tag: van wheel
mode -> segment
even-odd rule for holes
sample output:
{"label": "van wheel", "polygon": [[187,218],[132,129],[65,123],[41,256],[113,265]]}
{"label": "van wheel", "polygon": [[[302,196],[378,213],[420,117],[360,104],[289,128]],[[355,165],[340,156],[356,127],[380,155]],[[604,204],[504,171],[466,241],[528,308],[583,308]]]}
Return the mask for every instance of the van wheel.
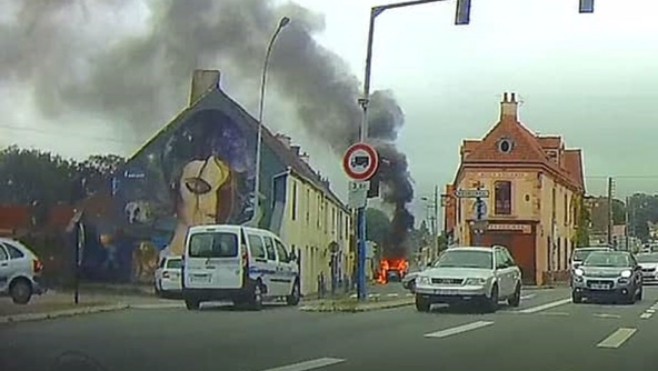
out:
{"label": "van wheel", "polygon": [[249,302],[249,306],[250,306],[252,310],[254,310],[258,311],[262,309],[262,303],[263,301],[261,283],[257,282],[253,287],[251,294],[251,296]]}
{"label": "van wheel", "polygon": [[185,303],[188,310],[199,310],[200,306],[200,300],[196,299],[185,299]]}
{"label": "van wheel", "polygon": [[291,306],[295,306],[299,304],[300,300],[300,288],[299,281],[295,281],[295,282],[292,288],[291,294],[286,298],[287,304]]}
{"label": "van wheel", "polygon": [[23,305],[28,303],[30,301],[32,294],[32,289],[31,284],[25,278],[20,278],[13,281],[10,286],[10,295],[14,303]]}

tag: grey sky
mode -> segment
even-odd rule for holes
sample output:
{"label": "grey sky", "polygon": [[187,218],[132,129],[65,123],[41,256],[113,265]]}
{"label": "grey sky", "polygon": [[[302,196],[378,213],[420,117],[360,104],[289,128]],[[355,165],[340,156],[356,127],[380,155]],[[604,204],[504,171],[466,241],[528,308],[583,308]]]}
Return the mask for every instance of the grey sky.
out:
{"label": "grey sky", "polygon": [[[452,179],[457,166],[459,145],[463,138],[479,138],[496,122],[500,97],[503,91],[516,91],[522,99],[521,118],[532,130],[544,134],[562,134],[568,146],[583,148],[589,192],[603,192],[606,175],[641,176],[645,178],[618,178],[619,194],[637,191],[652,191],[658,187],[658,171],[651,160],[658,155],[654,125],[658,118],[654,106],[657,97],[658,75],[653,67],[658,61],[658,47],[656,43],[658,4],[649,0],[634,0],[632,6],[624,0],[599,0],[594,15],[577,14],[577,0],[474,0],[470,26],[453,26],[454,0],[384,13],[377,22],[373,83],[375,89],[392,89],[406,115],[406,122],[398,141],[402,150],[407,153],[418,196],[429,194],[434,184],[444,184]],[[0,81],[1,107],[4,113],[0,129],[0,147],[11,143],[54,150],[66,156],[80,157],[96,152],[113,152],[129,156],[146,139],[123,133],[106,117],[97,117],[89,113],[65,112],[45,117],[35,111],[31,87]],[[342,57],[356,76],[362,79],[369,6],[391,1],[349,0],[295,0],[298,4],[324,15],[325,30],[317,35],[318,41]],[[143,33],[140,25],[148,15],[138,1],[124,1],[121,14],[108,14],[80,27],[87,31],[89,43]],[[332,179],[338,192],[344,195],[345,183],[337,158],[319,141],[295,131],[294,138],[310,153],[313,163]],[[196,67],[221,69],[224,73],[223,87],[254,113],[257,88],[253,82],[241,79],[235,68],[226,62],[204,60]],[[266,121],[275,128],[292,133],[295,127],[294,103],[281,99],[277,92],[276,82],[272,82],[266,113]],[[185,106],[187,82],[178,91],[162,98],[166,103],[165,117],[170,117]],[[71,132],[67,132],[68,122],[85,123]],[[49,84],[48,75],[44,74],[41,84]]]}

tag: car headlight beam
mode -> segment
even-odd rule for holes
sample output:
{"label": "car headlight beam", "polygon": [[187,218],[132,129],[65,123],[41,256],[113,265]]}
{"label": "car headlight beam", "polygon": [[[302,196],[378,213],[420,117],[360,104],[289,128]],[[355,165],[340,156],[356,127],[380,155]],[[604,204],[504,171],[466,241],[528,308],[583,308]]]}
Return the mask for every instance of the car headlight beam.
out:
{"label": "car headlight beam", "polygon": [[584,275],[584,271],[582,269],[578,268],[579,269],[575,269],[575,271],[574,271],[577,276],[582,276]]}
{"label": "car headlight beam", "polygon": [[631,277],[632,273],[632,271],[630,270],[625,270],[621,272],[621,277],[623,278],[627,278]]}

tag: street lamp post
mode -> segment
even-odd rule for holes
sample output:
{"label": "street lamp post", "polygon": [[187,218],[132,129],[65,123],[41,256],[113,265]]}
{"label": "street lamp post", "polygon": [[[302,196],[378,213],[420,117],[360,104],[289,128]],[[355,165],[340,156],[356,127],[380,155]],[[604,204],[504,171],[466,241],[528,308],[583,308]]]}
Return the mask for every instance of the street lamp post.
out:
{"label": "street lamp post", "polygon": [[[368,138],[368,107],[370,99],[371,70],[374,35],[376,17],[380,15],[385,11],[390,9],[407,7],[437,2],[447,0],[415,0],[403,2],[395,3],[372,7],[370,14],[364,77],[363,94],[359,100],[362,110],[362,117],[360,129],[360,142],[366,142]],[[367,300],[366,285],[366,220],[365,206],[357,209],[357,223],[358,257],[357,267],[358,277],[357,285],[358,293],[358,300]],[[458,0],[458,9],[456,17],[456,24],[468,24],[469,20],[470,4],[470,0]]]}
{"label": "street lamp post", "polygon": [[263,65],[261,80],[259,102],[257,139],[256,150],[256,161],[254,193],[254,209],[251,223],[257,223],[258,221],[260,210],[260,178],[261,168],[262,146],[263,116],[268,66],[273,46],[280,32],[291,20],[287,17],[282,17],[279,22],[278,25],[269,42],[266,53]]}

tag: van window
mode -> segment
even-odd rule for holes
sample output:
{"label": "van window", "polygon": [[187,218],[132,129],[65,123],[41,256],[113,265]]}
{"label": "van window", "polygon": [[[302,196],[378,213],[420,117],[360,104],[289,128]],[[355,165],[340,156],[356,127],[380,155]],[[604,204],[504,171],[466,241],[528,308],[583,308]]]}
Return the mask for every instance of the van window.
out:
{"label": "van window", "polygon": [[238,237],[235,233],[221,232],[205,232],[201,233],[196,233],[191,235],[189,245],[189,257],[210,258],[221,258],[236,257],[238,254]]}
{"label": "van window", "polygon": [[276,248],[280,263],[281,262],[286,262],[286,263],[290,261],[288,253],[286,249],[283,244],[279,241],[275,239]]}
{"label": "van window", "polygon": [[268,260],[270,260],[275,261],[276,259],[274,243],[270,237],[264,236],[263,238],[265,242],[266,252],[267,250],[267,256]]}
{"label": "van window", "polygon": [[266,253],[261,236],[249,234],[248,237],[251,252],[250,250],[251,255],[255,258],[259,258],[264,259],[266,258]]}

